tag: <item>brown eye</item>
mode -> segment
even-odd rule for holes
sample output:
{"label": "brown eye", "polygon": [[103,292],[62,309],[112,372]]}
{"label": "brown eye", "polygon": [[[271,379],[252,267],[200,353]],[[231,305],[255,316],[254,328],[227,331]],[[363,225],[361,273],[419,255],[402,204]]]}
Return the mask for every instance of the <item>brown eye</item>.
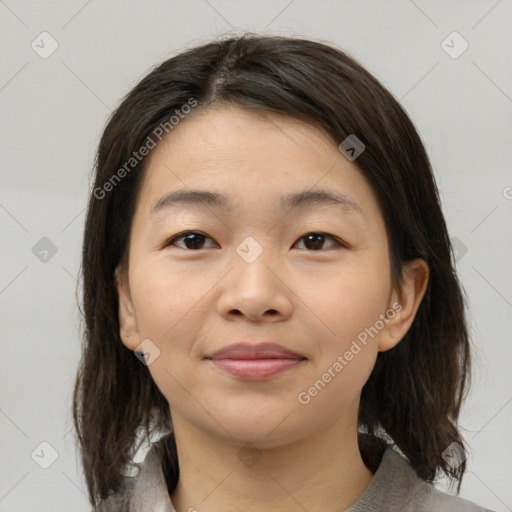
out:
{"label": "brown eye", "polygon": [[345,245],[334,237],[325,233],[320,233],[312,232],[303,236],[298,240],[304,240],[304,244],[306,248],[315,251],[321,249],[325,242],[325,241],[329,239],[335,243],[330,246],[338,247],[342,247]]}
{"label": "brown eye", "polygon": [[[191,250],[198,250],[212,247],[205,247],[205,242],[212,239],[205,234],[197,231],[185,231],[169,239],[164,245],[164,247],[174,246],[182,249]],[[333,236],[325,233],[310,232],[298,239],[304,242],[304,249],[312,251],[326,250],[325,243],[329,240],[331,241],[327,248],[338,247],[346,247],[346,245]]]}
{"label": "brown eye", "polygon": [[[164,245],[164,247],[172,246],[176,246],[182,249],[195,250],[206,248],[209,247],[204,247],[204,243],[207,239],[211,240],[211,238],[204,234],[200,232],[196,231],[187,231],[173,237],[167,241]],[[181,246],[177,246],[175,242],[182,241],[183,245]]]}

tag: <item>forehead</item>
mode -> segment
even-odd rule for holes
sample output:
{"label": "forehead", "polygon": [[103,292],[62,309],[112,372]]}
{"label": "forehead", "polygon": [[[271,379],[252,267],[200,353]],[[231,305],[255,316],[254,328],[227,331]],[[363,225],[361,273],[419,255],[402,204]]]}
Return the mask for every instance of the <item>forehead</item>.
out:
{"label": "forehead", "polygon": [[211,189],[230,197],[230,204],[235,207],[250,204],[255,207],[266,202],[283,204],[282,194],[319,189],[329,189],[352,200],[364,210],[377,201],[368,183],[357,167],[340,153],[337,145],[330,135],[316,127],[281,114],[249,110],[230,105],[220,105],[196,116],[183,119],[148,156],[144,177],[139,194],[138,207],[144,209],[148,216],[165,194],[174,191],[186,189]]}
{"label": "forehead", "polygon": [[225,162],[228,157],[230,161],[248,162],[249,158],[257,156],[263,157],[267,160],[272,157],[281,159],[293,157],[289,151],[300,152],[301,158],[318,159],[328,149],[332,150],[336,145],[331,136],[321,129],[283,114],[259,110],[251,110],[233,105],[220,104],[202,112],[197,112],[181,120],[153,151],[148,157],[148,167],[166,160],[174,160],[173,155],[183,163],[191,162],[196,166],[202,162],[206,165],[214,164],[218,161]]}

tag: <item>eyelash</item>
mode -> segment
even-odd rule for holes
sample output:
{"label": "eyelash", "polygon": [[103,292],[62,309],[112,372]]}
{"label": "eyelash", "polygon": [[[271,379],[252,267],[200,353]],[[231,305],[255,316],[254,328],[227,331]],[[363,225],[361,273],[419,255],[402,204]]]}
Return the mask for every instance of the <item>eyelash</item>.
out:
{"label": "eyelash", "polygon": [[[178,234],[172,237],[165,242],[162,247],[163,248],[171,246],[178,240],[182,239],[190,235],[198,235],[212,239],[207,235],[199,231],[189,230]],[[325,239],[329,239],[333,240],[338,247],[344,248],[348,248],[348,244],[345,243],[339,239],[327,233],[321,232],[313,232],[315,231],[307,233],[297,240],[301,240],[310,235],[320,235],[325,237]],[[202,249],[192,249],[181,247],[177,248],[190,251],[198,251]],[[309,252],[316,252],[316,250],[309,250]],[[320,251],[325,251],[325,249],[320,249]]]}

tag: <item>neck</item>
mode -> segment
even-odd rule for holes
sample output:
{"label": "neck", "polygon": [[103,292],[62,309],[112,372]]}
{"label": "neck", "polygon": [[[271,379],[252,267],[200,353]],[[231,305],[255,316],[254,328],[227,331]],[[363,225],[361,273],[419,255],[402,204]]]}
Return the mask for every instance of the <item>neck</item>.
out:
{"label": "neck", "polygon": [[251,448],[245,443],[238,443],[220,438],[199,430],[179,416],[173,416],[180,471],[180,478],[171,499],[177,512],[185,512],[198,509],[202,512],[233,512],[238,510],[289,512],[333,512],[347,509],[360,497],[371,481],[373,474],[364,464],[359,451],[357,440],[357,422],[348,423],[341,418],[327,429],[293,443],[265,449]]}

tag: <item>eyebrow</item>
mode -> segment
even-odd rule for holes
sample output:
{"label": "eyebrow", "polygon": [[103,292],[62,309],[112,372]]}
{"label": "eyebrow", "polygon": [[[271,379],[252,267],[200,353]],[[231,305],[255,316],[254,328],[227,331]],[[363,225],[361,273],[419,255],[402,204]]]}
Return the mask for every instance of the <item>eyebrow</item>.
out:
{"label": "eyebrow", "polygon": [[[303,209],[320,206],[337,206],[341,208],[345,211],[351,211],[356,213],[362,217],[363,213],[361,207],[347,195],[330,190],[316,190],[312,191],[306,191],[284,194],[280,198],[280,206],[282,210]],[[222,194],[203,190],[182,189],[168,193],[160,198],[153,206],[151,210],[151,217],[165,209],[181,205],[190,206],[210,207],[230,212],[232,211],[232,205],[228,197]]]}

